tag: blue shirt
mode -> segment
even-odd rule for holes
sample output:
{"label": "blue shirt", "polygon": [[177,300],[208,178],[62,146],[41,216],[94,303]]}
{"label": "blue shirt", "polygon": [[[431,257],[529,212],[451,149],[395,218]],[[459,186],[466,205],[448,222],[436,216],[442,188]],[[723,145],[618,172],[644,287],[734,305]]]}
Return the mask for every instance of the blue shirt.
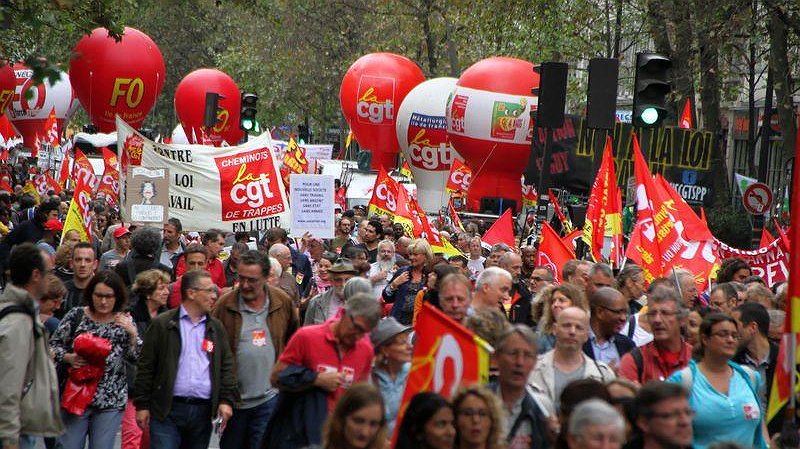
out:
{"label": "blue shirt", "polygon": [[207,316],[203,316],[197,323],[193,323],[185,308],[181,304],[179,312],[179,325],[181,337],[181,350],[179,358],[173,393],[174,396],[207,399],[211,397],[210,361],[207,351],[211,352],[217,348],[204,348]]}
{"label": "blue shirt", "polygon": [[382,369],[378,367],[374,368],[373,373],[373,378],[383,397],[385,405],[385,416],[387,423],[389,435],[392,434],[396,421],[406,383],[410,369],[410,363],[405,363],[394,380]]}
{"label": "blue shirt", "polygon": [[[750,385],[750,379],[730,362],[733,370],[727,395],[723,395],[714,388],[703,373],[696,366],[696,362],[691,361],[689,369],[693,372],[691,393],[689,399],[689,405],[696,413],[693,423],[695,449],[704,449],[716,442],[735,442],[745,447],[763,448],[761,434],[761,411],[758,398],[754,391],[758,391],[761,376],[756,373],[756,385]],[[682,371],[676,371],[666,381],[674,383],[682,383]]]}
{"label": "blue shirt", "polygon": [[597,361],[603,362],[609,365],[619,366],[620,360],[620,355],[614,342],[615,336],[613,336],[602,343],[599,343],[590,325],[589,330],[589,339],[593,350],[594,358]]}

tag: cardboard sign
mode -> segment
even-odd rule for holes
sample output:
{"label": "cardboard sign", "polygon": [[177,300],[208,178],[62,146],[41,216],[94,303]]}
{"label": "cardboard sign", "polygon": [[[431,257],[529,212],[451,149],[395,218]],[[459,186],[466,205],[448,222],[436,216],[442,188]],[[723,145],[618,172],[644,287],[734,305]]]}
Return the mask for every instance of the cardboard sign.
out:
{"label": "cardboard sign", "polygon": [[335,219],[334,208],[334,177],[329,175],[290,174],[290,201],[293,211],[291,223],[291,235],[299,237],[307,232],[317,238],[334,238]]}
{"label": "cardboard sign", "polygon": [[143,167],[131,166],[128,173],[126,185],[127,217],[131,222],[140,223],[164,223],[168,218],[167,214],[169,198],[169,170],[165,168],[151,169]]}

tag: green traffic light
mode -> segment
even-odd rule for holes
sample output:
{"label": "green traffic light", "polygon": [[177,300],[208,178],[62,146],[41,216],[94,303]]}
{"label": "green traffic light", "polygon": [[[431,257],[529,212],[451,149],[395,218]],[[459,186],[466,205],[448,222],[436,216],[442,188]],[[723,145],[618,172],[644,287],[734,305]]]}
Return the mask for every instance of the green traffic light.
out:
{"label": "green traffic light", "polygon": [[254,120],[244,119],[241,121],[241,125],[245,130],[249,131],[254,129]]}
{"label": "green traffic light", "polygon": [[659,118],[659,114],[657,109],[652,107],[648,107],[643,110],[640,116],[642,122],[648,125],[652,125],[656,123]]}

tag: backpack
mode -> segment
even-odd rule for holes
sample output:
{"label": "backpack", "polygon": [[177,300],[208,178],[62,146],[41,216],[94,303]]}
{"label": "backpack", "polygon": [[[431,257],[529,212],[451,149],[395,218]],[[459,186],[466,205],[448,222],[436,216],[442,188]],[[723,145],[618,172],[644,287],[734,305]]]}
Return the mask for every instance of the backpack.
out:
{"label": "backpack", "polygon": [[35,315],[27,308],[18,304],[12,304],[0,310],[0,320],[13,313],[23,313],[31,317],[32,321],[33,345],[32,351],[28,359],[25,379],[20,402],[20,411],[21,433],[37,436],[54,437],[61,435],[64,431],[64,426],[61,418],[59,390],[55,367],[50,358],[46,334],[41,328],[37,327],[38,321]]}

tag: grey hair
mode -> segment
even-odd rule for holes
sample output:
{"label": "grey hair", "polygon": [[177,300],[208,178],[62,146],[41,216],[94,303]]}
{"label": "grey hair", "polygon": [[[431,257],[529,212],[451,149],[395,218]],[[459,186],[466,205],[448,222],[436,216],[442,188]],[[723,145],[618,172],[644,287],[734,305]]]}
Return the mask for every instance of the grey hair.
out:
{"label": "grey hair", "polygon": [[269,259],[270,274],[274,273],[275,272],[276,277],[281,277],[283,271],[282,266],[278,260],[274,257],[270,256]]}
{"label": "grey hair", "polygon": [[678,285],[681,279],[685,277],[690,277],[694,279],[694,275],[690,272],[684,269],[676,269],[666,278],[674,285]]}
{"label": "grey hair", "polygon": [[361,293],[366,293],[372,295],[373,291],[370,281],[368,279],[361,277],[354,277],[345,282],[343,294],[345,299],[349,298],[354,295]]}
{"label": "grey hair", "polygon": [[366,319],[370,327],[374,328],[380,320],[382,309],[380,304],[371,294],[365,293],[356,293],[347,299],[343,307],[345,313],[349,315],[351,318],[362,317]]}
{"label": "grey hair", "polygon": [[475,286],[475,290],[477,291],[481,289],[483,285],[490,284],[494,282],[501,277],[503,277],[511,281],[513,280],[511,274],[504,269],[497,267],[489,267],[480,273],[476,281]]}
{"label": "grey hair", "polygon": [[680,297],[675,289],[667,286],[657,286],[652,292],[648,294],[647,299],[649,304],[653,303],[672,302],[675,304],[678,318],[682,318],[688,315],[689,311],[685,306],[681,297]]}
{"label": "grey hair", "polygon": [[519,324],[516,324],[511,326],[506,330],[497,338],[496,345],[497,351],[502,350],[505,343],[511,336],[518,335],[532,348],[534,352],[538,349],[538,344],[536,334],[527,326]]}
{"label": "grey hair", "polygon": [[161,231],[155,227],[145,226],[136,229],[131,236],[131,245],[138,255],[153,255],[160,249],[162,241]]}
{"label": "grey hair", "polygon": [[385,239],[387,240],[381,240],[378,244],[377,249],[379,250],[384,246],[390,246],[393,250],[395,249],[394,242],[391,241],[391,240]]}
{"label": "grey hair", "polygon": [[619,432],[620,436],[624,435],[625,427],[625,421],[618,411],[608,403],[600,399],[589,399],[577,405],[571,414],[568,425],[568,433],[575,437],[579,437],[585,434],[586,427],[594,425],[614,425]]}
{"label": "grey hair", "polygon": [[520,256],[513,252],[509,251],[509,252],[504,253],[500,258],[498,262],[501,266],[505,266],[510,263],[512,259],[516,258],[520,258]]}
{"label": "grey hair", "polygon": [[495,243],[491,248],[490,252],[492,253],[500,251],[508,252],[512,250],[511,249],[507,244],[501,243]]}
{"label": "grey hair", "polygon": [[276,257],[282,253],[289,252],[291,252],[290,251],[289,247],[283,244],[279,243],[274,243],[269,249],[269,255],[273,257]]}
{"label": "grey hair", "polygon": [[768,312],[770,320],[770,325],[773,326],[784,325],[786,315],[785,311],[776,309],[769,309]]}
{"label": "grey hair", "polygon": [[594,263],[587,274],[591,277],[598,273],[600,273],[607,277],[614,278],[613,273],[611,268],[607,264],[601,263]]}

